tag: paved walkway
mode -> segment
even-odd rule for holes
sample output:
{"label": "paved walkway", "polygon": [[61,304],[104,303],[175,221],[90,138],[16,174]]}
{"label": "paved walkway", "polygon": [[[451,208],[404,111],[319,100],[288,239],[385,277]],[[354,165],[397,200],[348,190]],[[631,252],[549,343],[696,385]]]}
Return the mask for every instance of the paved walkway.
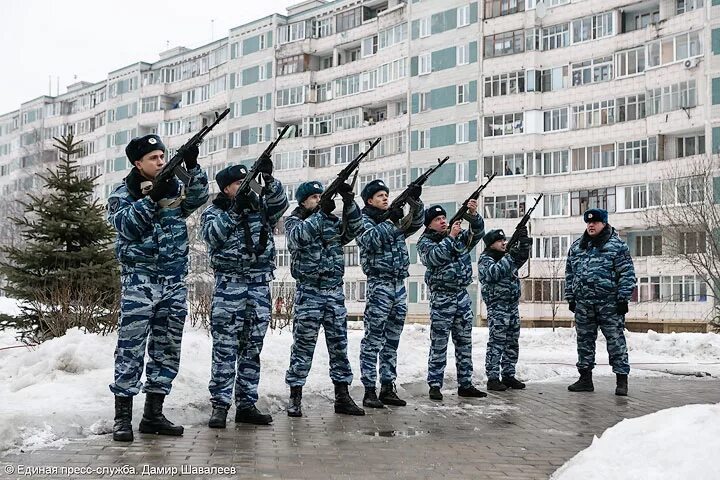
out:
{"label": "paved walkway", "polygon": [[[720,380],[681,377],[637,379],[630,376],[630,397],[614,397],[614,378],[596,378],[596,392],[589,394],[569,394],[564,383],[529,384],[528,390],[491,393],[487,399],[462,399],[447,391],[443,403],[427,400],[425,385],[408,385],[411,403],[408,407],[371,411],[364,418],[334,415],[331,402],[313,402],[318,406],[305,411],[306,417],[291,420],[282,412],[276,413],[274,426],[264,427],[231,424],[227,430],[212,430],[202,426],[189,427],[181,439],[136,434],[136,440],[130,445],[115,444],[109,435],[74,441],[60,449],[44,449],[29,453],[0,456],[0,478],[30,478],[17,476],[19,465],[66,467],[135,467],[135,475],[114,474],[112,478],[141,478],[145,467],[145,478],[233,478],[328,479],[444,478],[493,479],[546,479],[560,466],[591,443],[593,437],[623,419],[640,416],[666,408],[694,403],[720,402]],[[100,478],[96,472],[85,474],[32,476],[36,478]],[[210,467],[234,467],[234,473],[223,475]],[[7,475],[7,467],[15,469],[15,475]],[[361,391],[357,387],[353,392],[357,400]],[[177,474],[165,469],[176,466]]]}

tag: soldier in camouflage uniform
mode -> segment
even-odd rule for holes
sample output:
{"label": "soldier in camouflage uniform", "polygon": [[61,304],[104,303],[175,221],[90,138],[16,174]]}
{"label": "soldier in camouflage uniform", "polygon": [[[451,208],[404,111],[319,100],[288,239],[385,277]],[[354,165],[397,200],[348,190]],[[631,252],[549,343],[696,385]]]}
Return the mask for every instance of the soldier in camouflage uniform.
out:
{"label": "soldier in camouflage uniform", "polygon": [[251,190],[247,193],[238,193],[238,189],[248,173],[243,165],[230,166],[217,173],[216,180],[221,191],[202,215],[202,236],[207,245],[215,280],[211,317],[211,331],[213,339],[211,378],[209,386],[213,411],[208,424],[210,428],[225,428],[227,414],[233,398],[233,383],[235,387],[236,422],[264,425],[272,422],[271,415],[262,413],[255,407],[258,397],[257,391],[260,374],[260,355],[271,314],[271,302],[270,283],[274,277],[275,246],[272,231],[288,207],[288,200],[281,182],[272,176],[273,165],[270,158],[263,157],[259,169],[265,184],[260,198]]}
{"label": "soldier in camouflage uniform", "polygon": [[[187,151],[184,160],[192,179],[186,186],[174,177],[167,182],[153,183],[154,179],[165,163],[165,147],[157,135],[133,138],[124,151],[134,167],[121,185],[113,191],[108,200],[108,220],[117,231],[116,254],[121,265],[121,309],[115,358],[115,381],[109,387],[115,396],[115,420],[113,440],[130,442],[133,438],[132,425],[132,400],[142,387],[146,395],[144,413],[139,428],[140,432],[182,436],[183,427],[174,425],[165,418],[162,412],[163,402],[178,371],[182,332],[187,311],[185,277],[188,270],[188,244],[186,218],[208,200],[208,179],[197,163],[198,150],[195,146]],[[140,381],[147,342],[149,360],[146,367],[146,381],[144,387]]]}
{"label": "soldier in camouflage uniform", "polygon": [[[478,261],[478,273],[483,299],[487,306],[488,316],[489,339],[486,352],[486,360],[487,390],[503,391],[508,388],[519,389],[525,388],[525,384],[515,378],[515,368],[519,353],[520,320],[518,306],[521,291],[518,271],[529,257],[532,240],[528,236],[527,227],[521,227],[519,242],[506,254],[507,240],[503,231],[498,229],[489,231],[483,238],[486,247]],[[500,380],[501,366],[502,364],[502,381]]]}
{"label": "soldier in camouflage uniform", "polygon": [[429,397],[434,400],[442,400],[441,388],[443,383],[449,337],[451,332],[455,350],[458,385],[458,395],[464,397],[484,397],[488,395],[474,387],[472,383],[473,366],[472,361],[472,331],[474,315],[471,308],[471,300],[466,288],[472,281],[472,262],[469,253],[484,236],[484,221],[477,211],[477,202],[471,199],[468,205],[469,211],[465,218],[470,224],[470,230],[461,230],[461,220],[450,226],[449,233],[445,210],[436,204],[425,211],[424,223],[426,227],[417,244],[417,250],[422,264],[426,267],[425,280],[430,292],[431,342],[428,365]]}
{"label": "soldier in camouflage uniform", "polygon": [[[362,268],[368,279],[368,293],[364,318],[365,334],[361,344],[360,361],[363,384],[365,388],[363,403],[365,407],[382,408],[386,405],[405,406],[406,402],[398,397],[394,383],[396,377],[397,349],[407,313],[405,279],[408,275],[409,258],[405,239],[417,232],[423,224],[424,210],[420,199],[421,187],[414,185],[409,197],[410,211],[406,217],[401,207],[389,212],[388,220],[382,221],[381,217],[389,208],[388,198],[389,188],[380,180],[375,180],[367,184],[361,193],[365,205],[362,211],[363,215],[364,232],[357,238]],[[381,390],[379,400],[376,392],[378,354],[380,361]]]}
{"label": "soldier in camouflage uniform", "polygon": [[362,232],[362,219],[355,201],[352,187],[344,183],[340,190],[343,204],[342,220],[333,214],[336,207],[334,200],[328,197],[320,201],[323,188],[319,181],[302,183],[295,192],[298,206],[285,221],[288,248],[291,254],[291,273],[297,284],[294,302],[293,337],[289,368],[286,374],[286,381],[291,390],[287,412],[290,417],[302,417],[301,405],[302,389],[310,369],[320,326],[324,329],[330,364],[330,376],[335,386],[335,412],[352,415],[364,415],[364,410],[358,407],[350,396],[348,390],[353,378],[347,355],[347,329],[343,287],[344,263],[343,247]]}
{"label": "soldier in camouflage uniform", "polygon": [[586,232],[570,246],[566,266],[566,279],[565,296],[569,304],[569,308],[575,315],[578,357],[577,367],[581,378],[567,388],[574,392],[593,392],[592,371],[595,364],[595,344],[599,327],[606,339],[609,361],[616,376],[616,395],[627,396],[627,382],[630,369],[624,332],[625,315],[628,311],[628,304],[636,284],[636,280],[633,263],[627,246],[609,224],[607,211],[600,209],[589,209],[584,214]]}

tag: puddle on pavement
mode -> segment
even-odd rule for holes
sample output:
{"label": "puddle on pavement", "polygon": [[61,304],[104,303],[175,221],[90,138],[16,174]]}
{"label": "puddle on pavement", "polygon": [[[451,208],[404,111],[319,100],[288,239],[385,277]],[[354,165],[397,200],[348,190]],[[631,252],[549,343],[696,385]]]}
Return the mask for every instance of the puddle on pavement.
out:
{"label": "puddle on pavement", "polygon": [[391,430],[369,431],[364,431],[360,432],[361,434],[374,437],[398,437],[402,438],[424,436],[428,435],[431,432],[421,430],[409,429],[407,430]]}

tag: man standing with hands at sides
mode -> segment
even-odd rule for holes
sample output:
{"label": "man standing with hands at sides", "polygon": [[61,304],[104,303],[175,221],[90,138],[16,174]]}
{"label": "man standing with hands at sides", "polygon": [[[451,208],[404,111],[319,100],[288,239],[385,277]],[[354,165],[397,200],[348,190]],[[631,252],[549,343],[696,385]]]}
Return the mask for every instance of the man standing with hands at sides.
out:
{"label": "man standing with hands at sides", "polygon": [[448,339],[451,333],[455,349],[458,386],[458,395],[462,397],[484,397],[488,395],[472,385],[473,366],[472,361],[472,331],[474,316],[471,307],[471,300],[466,287],[472,283],[472,262],[469,253],[484,236],[484,221],[477,211],[477,201],[472,199],[468,201],[468,212],[464,219],[470,222],[470,230],[462,230],[460,220],[448,227],[445,210],[439,204],[426,209],[424,224],[426,228],[418,241],[417,248],[422,264],[426,267],[425,280],[430,292],[431,342],[428,365],[429,398],[435,400],[443,400],[441,391],[446,363]]}
{"label": "man standing with hands at sides", "polygon": [[323,185],[317,181],[301,183],[296,192],[298,206],[285,221],[287,243],[291,256],[291,273],[296,281],[296,292],[294,302],[293,337],[289,368],[286,373],[286,381],[291,391],[287,411],[289,417],[302,417],[301,407],[302,389],[311,366],[320,326],[324,329],[330,364],[330,375],[335,387],[335,413],[351,415],[365,415],[364,409],[358,407],[347,392],[353,377],[347,354],[347,330],[345,300],[343,290],[344,260],[343,247],[362,232],[362,219],[354,198],[353,188],[345,182],[339,190],[343,205],[342,221],[332,213],[336,207],[335,202],[329,195],[322,199]]}
{"label": "man standing with hands at sides", "polygon": [[[523,226],[519,229],[519,242],[506,253],[507,239],[503,231],[498,229],[489,231],[483,238],[486,247],[478,262],[478,275],[482,290],[482,297],[487,306],[488,314],[489,340],[487,345],[486,360],[487,390],[503,391],[508,388],[517,389],[525,389],[525,384],[515,378],[515,366],[518,360],[519,346],[520,322],[518,304],[521,292],[518,271],[529,258],[532,241],[528,236],[527,227]],[[501,366],[502,364],[502,381],[500,380]]]}
{"label": "man standing with hands at sides", "polygon": [[627,381],[630,369],[624,332],[625,315],[636,283],[634,267],[627,245],[620,238],[613,227],[608,224],[608,212],[602,209],[588,209],[583,216],[586,226],[585,233],[570,246],[566,266],[566,279],[565,296],[569,304],[569,308],[575,315],[578,357],[577,367],[580,374],[579,380],[567,388],[573,392],[593,392],[592,371],[595,364],[595,349],[598,327],[606,338],[609,362],[616,377],[616,395],[626,396],[628,389]]}
{"label": "man standing with hands at sides", "polygon": [[[132,410],[133,398],[142,388],[146,395],[144,412],[139,427],[139,432],[181,436],[184,430],[182,426],[172,424],[162,413],[164,399],[170,392],[172,382],[178,372],[184,323],[187,312],[185,277],[188,271],[188,257],[189,253],[186,218],[208,200],[208,183],[206,174],[197,164],[198,148],[195,144],[185,151],[184,162],[191,179],[186,186],[173,176],[168,181],[154,182],[155,178],[165,164],[165,147],[157,134],[131,139],[125,151],[133,167],[123,183],[113,191],[108,200],[108,220],[117,231],[116,254],[121,266],[121,297],[117,347],[115,351],[114,383],[109,386],[115,397],[115,417],[113,441],[133,441]],[[141,381],[146,345],[149,359],[146,368],[146,380],[144,387]]]}
{"label": "man standing with hands at sides", "polygon": [[261,413],[255,406],[260,375],[260,355],[271,315],[271,296],[270,285],[275,267],[275,247],[272,231],[288,207],[288,200],[281,182],[272,176],[273,166],[270,157],[261,157],[258,170],[262,175],[264,186],[260,197],[251,188],[246,192],[237,191],[247,175],[246,167],[240,165],[230,166],[217,173],[216,180],[221,191],[202,215],[202,234],[207,246],[215,278],[211,315],[211,331],[213,339],[211,378],[209,386],[213,411],[208,424],[210,428],[225,428],[227,414],[233,398],[233,384],[236,409],[235,422],[265,425],[272,422],[271,415]]}
{"label": "man standing with hands at sides", "polygon": [[[411,212],[406,216],[400,206],[389,212],[387,220],[382,220],[389,207],[388,197],[389,189],[382,180],[373,180],[361,191],[361,197],[365,203],[362,213],[364,232],[357,237],[362,269],[368,280],[368,292],[364,320],[365,332],[361,345],[360,359],[362,379],[365,390],[363,406],[373,408],[384,408],[384,405],[405,406],[406,402],[398,397],[394,383],[396,378],[397,350],[407,311],[407,295],[404,282],[408,275],[409,261],[406,239],[419,230],[423,223],[424,212],[420,196],[422,187],[413,185],[408,200]],[[379,354],[381,390],[379,400],[376,392],[376,383],[378,356]]]}

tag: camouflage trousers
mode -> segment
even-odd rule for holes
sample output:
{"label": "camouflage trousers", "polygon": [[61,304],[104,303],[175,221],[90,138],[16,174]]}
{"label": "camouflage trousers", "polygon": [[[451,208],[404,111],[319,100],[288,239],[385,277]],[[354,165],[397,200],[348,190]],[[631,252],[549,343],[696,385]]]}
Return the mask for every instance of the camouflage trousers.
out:
{"label": "camouflage trousers", "polygon": [[369,279],[367,301],[364,316],[364,336],[361,342],[360,360],[361,376],[362,383],[366,387],[376,387],[378,355],[379,361],[380,380],[382,384],[392,383],[396,380],[397,351],[407,312],[407,294],[403,280],[393,281],[374,279]]}
{"label": "camouflage trousers", "polygon": [[466,289],[455,292],[438,291],[431,293],[430,304],[431,330],[431,342],[428,365],[428,384],[432,387],[442,387],[446,362],[448,341],[451,334],[455,349],[455,356],[457,372],[457,378],[459,386],[466,387],[472,385],[473,364],[472,359],[472,339],[473,313],[471,307],[471,299]]}
{"label": "camouflage trousers", "polygon": [[499,379],[502,366],[502,378],[515,377],[515,366],[518,360],[519,350],[520,321],[517,301],[511,304],[500,302],[493,305],[487,305],[488,313],[489,340],[487,346],[485,364],[487,379]]}
{"label": "camouflage trousers", "polygon": [[213,406],[231,406],[234,388],[236,408],[244,408],[254,405],[258,399],[258,385],[260,377],[260,354],[263,347],[264,338],[270,321],[270,311],[271,299],[269,282],[247,283],[217,275],[213,297],[211,315],[211,332],[213,340],[211,377],[209,389]]}
{"label": "camouflage trousers", "polygon": [[347,311],[344,304],[345,299],[342,285],[332,288],[324,289],[298,284],[295,296],[293,323],[293,342],[290,358],[290,366],[286,373],[286,383],[291,387],[304,385],[312,364],[312,360],[319,332],[320,326],[324,329],[329,358],[330,377],[333,382],[351,384],[353,376],[347,354],[347,328],[346,317]]}
{"label": "camouflage trousers", "polygon": [[575,315],[575,326],[577,335],[578,369],[593,369],[595,362],[596,341],[599,328],[605,336],[610,364],[614,373],[619,374],[628,374],[630,370],[626,342],[624,334],[624,316],[616,314],[616,303],[588,303],[577,301]]}
{"label": "camouflage trousers", "polygon": [[[125,397],[137,395],[142,387],[144,392],[169,394],[172,382],[177,375],[180,361],[182,333],[187,312],[187,290],[182,278],[160,279],[143,275],[131,274],[121,276],[121,296],[117,346],[115,352],[114,383],[109,386],[114,395]],[[145,367],[146,379],[144,386],[141,381],[146,345],[149,359]]]}

